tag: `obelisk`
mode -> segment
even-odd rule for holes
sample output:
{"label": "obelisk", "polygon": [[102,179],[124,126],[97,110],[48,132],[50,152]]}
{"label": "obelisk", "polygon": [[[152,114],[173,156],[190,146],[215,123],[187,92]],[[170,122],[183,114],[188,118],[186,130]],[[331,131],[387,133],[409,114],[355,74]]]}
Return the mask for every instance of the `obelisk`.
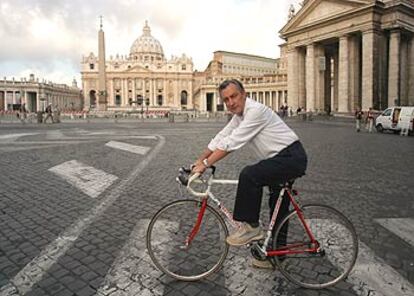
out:
{"label": "obelisk", "polygon": [[103,27],[102,22],[102,15],[100,18],[100,29],[98,35],[98,41],[99,45],[98,54],[98,93],[99,97],[98,100],[98,110],[102,111],[106,111],[107,109],[107,100],[106,79],[106,75],[105,48],[105,44]]}

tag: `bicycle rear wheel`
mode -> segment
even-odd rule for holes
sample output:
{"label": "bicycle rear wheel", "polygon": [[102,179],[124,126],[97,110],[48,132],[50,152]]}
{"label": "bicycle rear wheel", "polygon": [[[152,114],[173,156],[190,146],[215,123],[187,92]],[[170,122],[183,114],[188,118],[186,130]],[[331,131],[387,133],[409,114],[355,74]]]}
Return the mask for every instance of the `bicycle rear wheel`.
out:
{"label": "bicycle rear wheel", "polygon": [[222,265],[227,255],[229,247],[225,239],[228,235],[228,230],[224,220],[216,210],[207,205],[198,233],[187,248],[185,242],[191,232],[194,228],[202,203],[195,200],[179,200],[171,203],[165,206],[157,212],[150,222],[146,236],[146,240],[148,252],[152,260],[159,270],[179,280],[188,281],[195,281],[204,278],[218,270]]}
{"label": "bicycle rear wheel", "polygon": [[[315,238],[320,245],[320,252],[314,253],[306,252],[275,257],[276,263],[283,275],[296,284],[305,288],[320,289],[334,285],[345,278],[354,266],[358,252],[358,242],[356,233],[354,227],[346,217],[338,211],[328,206],[322,205],[304,205],[302,209],[305,220]],[[273,246],[274,249],[298,250],[303,250],[310,247],[310,240],[300,219],[296,212],[292,210],[281,223],[277,229],[275,237],[283,237],[287,239],[274,239]],[[307,243],[303,246],[299,246],[293,247],[293,244],[303,243]]]}

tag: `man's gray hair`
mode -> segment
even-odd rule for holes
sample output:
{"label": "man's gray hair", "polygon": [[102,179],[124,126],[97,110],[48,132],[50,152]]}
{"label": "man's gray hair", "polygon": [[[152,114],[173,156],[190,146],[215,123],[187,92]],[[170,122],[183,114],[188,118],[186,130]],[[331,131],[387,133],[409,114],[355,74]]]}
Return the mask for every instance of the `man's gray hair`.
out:
{"label": "man's gray hair", "polygon": [[224,90],[226,88],[231,84],[235,85],[240,92],[245,92],[244,86],[243,85],[239,80],[235,79],[228,79],[226,80],[225,80],[220,84],[218,88],[219,94],[221,94],[222,90]]}

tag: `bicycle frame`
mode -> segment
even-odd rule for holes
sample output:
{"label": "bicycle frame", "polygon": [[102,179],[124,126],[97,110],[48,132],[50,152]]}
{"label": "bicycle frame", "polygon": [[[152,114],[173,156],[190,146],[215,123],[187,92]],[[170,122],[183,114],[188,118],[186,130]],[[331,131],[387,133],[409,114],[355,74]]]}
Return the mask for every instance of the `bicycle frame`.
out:
{"label": "bicycle frame", "polygon": [[[262,246],[257,246],[264,256],[278,256],[291,254],[310,253],[317,253],[320,247],[306,222],[303,214],[297,202],[294,200],[292,191],[286,183],[281,190],[270,221],[268,227],[265,240]],[[287,245],[282,248],[275,250],[267,250],[268,245],[272,236],[272,231],[284,196],[285,191],[293,206],[294,210],[298,216],[310,240],[310,243],[300,242]],[[202,204],[198,213],[196,223],[185,241],[185,245],[188,247],[200,228],[207,204],[208,199],[212,200],[220,211],[226,217],[228,222],[235,228],[239,228],[241,223],[234,220],[231,213],[211,191],[212,184],[229,184],[238,185],[238,180],[215,179],[213,174],[207,179],[207,190],[204,192],[197,192],[190,186],[192,182],[199,183],[206,183],[198,179],[199,174],[195,174],[188,180],[187,190],[194,196],[203,198],[201,199]],[[311,245],[310,247],[304,248],[302,247]]]}

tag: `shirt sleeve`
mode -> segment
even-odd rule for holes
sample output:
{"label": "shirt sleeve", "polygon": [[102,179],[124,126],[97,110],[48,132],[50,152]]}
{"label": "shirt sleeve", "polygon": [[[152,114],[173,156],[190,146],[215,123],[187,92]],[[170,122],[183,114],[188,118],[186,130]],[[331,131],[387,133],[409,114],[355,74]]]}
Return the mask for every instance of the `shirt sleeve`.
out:
{"label": "shirt sleeve", "polygon": [[232,133],[232,132],[238,125],[239,124],[236,116],[234,115],[228,124],[212,139],[208,145],[208,149],[212,151],[216,150],[218,147],[220,142]]}
{"label": "shirt sleeve", "polygon": [[222,138],[217,144],[216,149],[219,149],[230,152],[239,149],[251,140],[268,124],[269,118],[265,115],[264,110],[254,108],[250,110],[246,114],[244,118],[239,125],[232,130],[230,134]]}

